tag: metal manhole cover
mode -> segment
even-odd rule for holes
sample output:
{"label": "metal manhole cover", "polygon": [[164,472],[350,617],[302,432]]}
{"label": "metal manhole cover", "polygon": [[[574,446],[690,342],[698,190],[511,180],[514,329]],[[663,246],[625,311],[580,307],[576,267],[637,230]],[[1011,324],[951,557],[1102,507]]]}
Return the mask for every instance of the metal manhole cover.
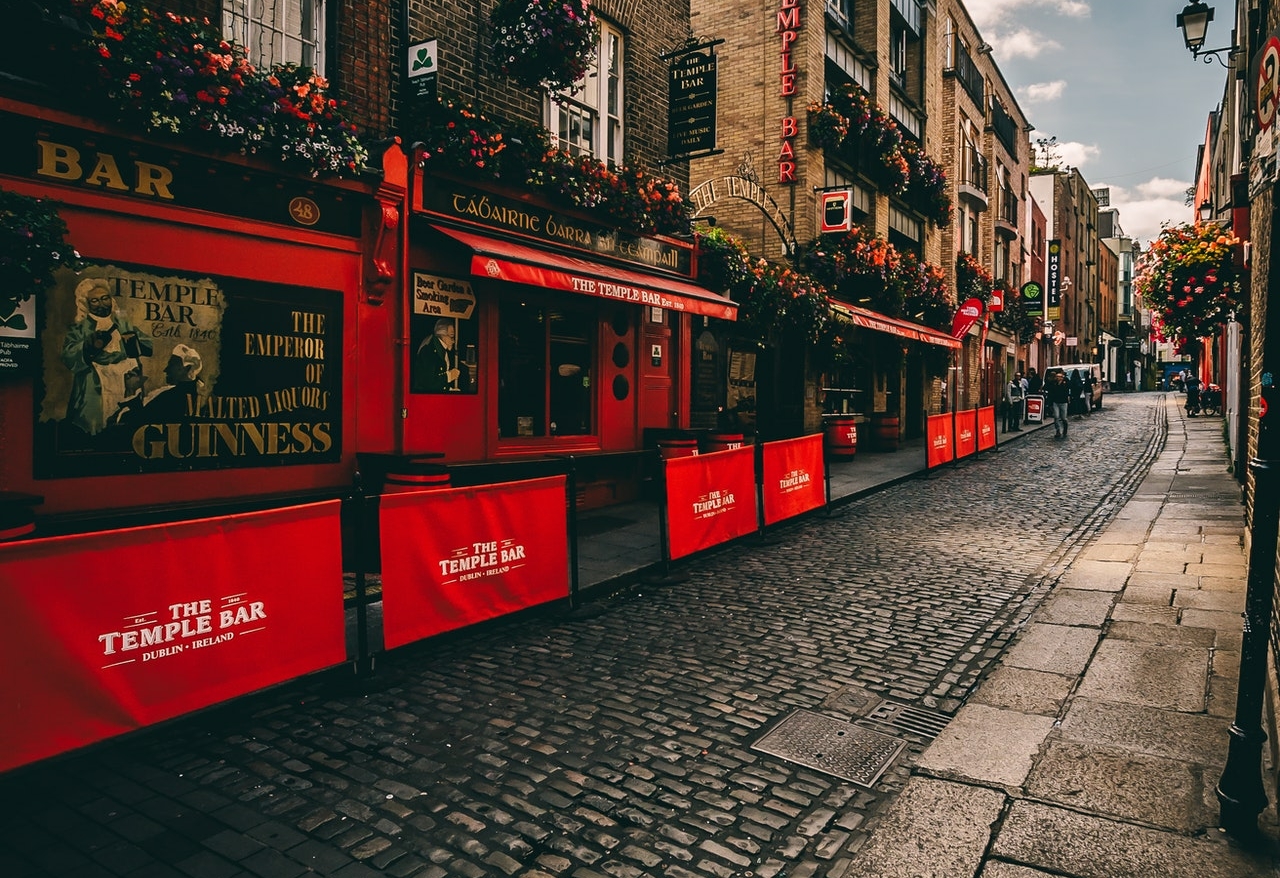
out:
{"label": "metal manhole cover", "polygon": [[905,740],[808,710],[799,710],[783,720],[753,745],[752,749],[847,780],[871,788],[906,745]]}

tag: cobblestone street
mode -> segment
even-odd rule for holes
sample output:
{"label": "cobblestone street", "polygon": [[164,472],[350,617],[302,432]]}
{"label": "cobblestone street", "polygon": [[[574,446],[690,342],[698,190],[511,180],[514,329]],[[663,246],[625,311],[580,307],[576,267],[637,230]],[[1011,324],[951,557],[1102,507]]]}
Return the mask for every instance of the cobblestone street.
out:
{"label": "cobblestone street", "polygon": [[[969,693],[1074,558],[1132,494],[1165,438],[1163,394],[1110,394],[1104,410],[1072,423],[1065,443],[1043,429],[977,459],[899,484],[772,533],[766,541],[746,540],[677,566],[678,581],[635,586],[569,613],[556,609],[484,626],[380,656],[375,674],[364,681],[333,671],[0,778],[0,795],[11,813],[0,829],[0,874],[7,876],[364,876],[562,876],[566,878],[839,876],[875,828],[877,817],[905,783],[910,764]],[[765,733],[798,710],[817,711],[906,741],[906,747],[869,788],[751,748]]]}

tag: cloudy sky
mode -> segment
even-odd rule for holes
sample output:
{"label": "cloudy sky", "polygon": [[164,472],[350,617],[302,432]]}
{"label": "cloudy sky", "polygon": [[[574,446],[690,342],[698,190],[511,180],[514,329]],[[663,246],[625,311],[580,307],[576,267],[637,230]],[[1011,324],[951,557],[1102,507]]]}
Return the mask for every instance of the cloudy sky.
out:
{"label": "cloudy sky", "polygon": [[[1033,149],[1038,138],[1057,137],[1057,152],[1064,164],[1077,167],[1092,189],[1108,185],[1124,232],[1146,244],[1158,235],[1163,222],[1177,223],[1192,220],[1192,209],[1185,205],[1185,191],[1194,182],[1197,147],[1203,143],[1208,114],[1221,103],[1227,72],[1215,62],[1192,59],[1174,19],[1189,0],[963,0],[985,40],[994,47],[993,56],[1031,125]],[[1223,0],[1205,0],[1215,8],[1215,20],[1209,24],[1207,47],[1228,46],[1234,5]]]}

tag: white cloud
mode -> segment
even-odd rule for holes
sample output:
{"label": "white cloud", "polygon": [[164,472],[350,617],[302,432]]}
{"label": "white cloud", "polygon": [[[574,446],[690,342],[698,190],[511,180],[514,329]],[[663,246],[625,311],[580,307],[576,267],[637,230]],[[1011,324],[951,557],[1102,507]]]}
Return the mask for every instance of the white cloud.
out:
{"label": "white cloud", "polygon": [[1081,167],[1087,165],[1089,161],[1101,156],[1101,149],[1095,144],[1086,144],[1078,142],[1059,142],[1056,146],[1056,151],[1061,158],[1064,165],[1075,167]]}
{"label": "white cloud", "polygon": [[1060,98],[1066,90],[1067,84],[1065,80],[1056,80],[1051,82],[1035,83],[1017,91],[1024,104],[1033,104],[1054,101]]}
{"label": "white cloud", "polygon": [[974,21],[980,29],[1007,20],[1009,16],[1018,10],[1032,9],[1074,18],[1085,18],[1090,16],[1091,12],[1090,4],[1081,0],[967,0],[965,7]]}
{"label": "white cloud", "polygon": [[1142,242],[1144,248],[1159,236],[1163,224],[1174,225],[1194,220],[1193,209],[1185,204],[1185,191],[1191,184],[1187,181],[1157,177],[1129,188],[1110,185],[1111,206],[1118,210],[1120,225],[1127,235]]}
{"label": "white cloud", "polygon": [[1024,28],[1019,28],[1008,32],[1001,31],[993,32],[989,39],[994,49],[994,55],[997,60],[1016,58],[1035,58],[1047,51],[1061,49],[1061,44],[1037,32]]}

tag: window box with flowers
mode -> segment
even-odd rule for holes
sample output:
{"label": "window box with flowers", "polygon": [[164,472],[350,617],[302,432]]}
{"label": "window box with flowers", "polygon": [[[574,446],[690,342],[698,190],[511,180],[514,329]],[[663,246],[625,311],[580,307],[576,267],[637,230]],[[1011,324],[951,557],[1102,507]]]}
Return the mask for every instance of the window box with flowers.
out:
{"label": "window box with flowers", "polygon": [[249,63],[244,48],[227,40],[207,21],[108,0],[71,0],[71,7],[94,33],[75,51],[72,62],[82,70],[86,99],[97,111],[107,110],[120,122],[151,133],[178,137],[219,150],[270,156],[285,164],[301,166],[313,176],[324,173],[350,177],[367,169],[368,152],[358,139],[356,128],[344,118],[342,103],[329,92],[329,84],[317,71],[293,64],[279,64],[264,72]]}
{"label": "window box with flowers", "polygon": [[1135,280],[1135,288],[1146,306],[1152,310],[1161,337],[1175,344],[1180,352],[1200,338],[1211,336],[1234,316],[1237,320],[1243,317],[1244,307],[1240,282],[1234,259],[1239,240],[1216,224],[1204,223],[1165,227],[1143,256]]}

